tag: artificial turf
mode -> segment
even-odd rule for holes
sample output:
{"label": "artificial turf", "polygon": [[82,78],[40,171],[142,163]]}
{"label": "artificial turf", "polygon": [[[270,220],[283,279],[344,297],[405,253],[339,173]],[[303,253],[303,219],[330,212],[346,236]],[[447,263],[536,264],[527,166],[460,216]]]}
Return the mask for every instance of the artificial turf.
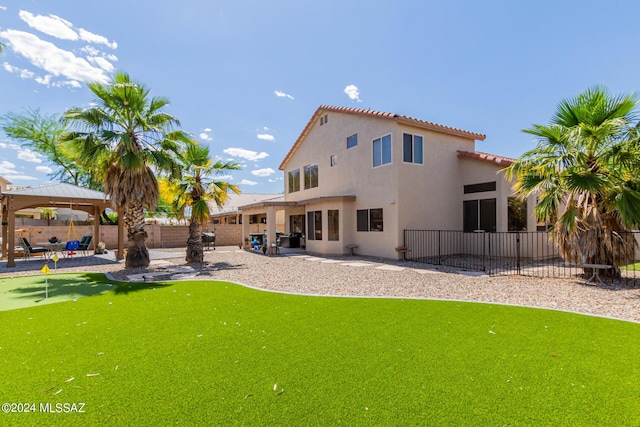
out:
{"label": "artificial turf", "polygon": [[640,416],[640,324],[554,311],[486,304],[398,299],[308,297],[265,292],[229,283],[210,281],[188,281],[162,284],[120,284],[99,295],[56,304],[0,312],[0,402],[84,403],[84,413],[1,413],[0,424],[133,425],[611,425],[636,425]]}
{"label": "artificial turf", "polygon": [[0,278],[0,311],[66,301],[97,294],[107,291],[113,286],[111,282],[107,280],[103,274],[89,273],[81,274],[43,274],[36,276],[19,276],[15,277],[7,276]]}

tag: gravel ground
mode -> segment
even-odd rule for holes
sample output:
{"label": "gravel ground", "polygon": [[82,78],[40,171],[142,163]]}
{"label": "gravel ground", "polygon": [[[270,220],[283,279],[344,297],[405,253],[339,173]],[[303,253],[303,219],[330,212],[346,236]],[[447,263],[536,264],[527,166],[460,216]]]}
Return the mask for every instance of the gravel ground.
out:
{"label": "gravel ground", "polygon": [[[586,284],[580,279],[562,279],[480,275],[476,272],[465,272],[424,264],[355,256],[339,257],[313,257],[305,254],[270,256],[239,250],[235,247],[219,247],[214,251],[205,251],[205,262],[188,267],[184,260],[184,249],[162,250],[162,259],[154,260],[148,269],[124,269],[123,262],[105,261],[90,264],[85,260],[58,266],[58,272],[92,271],[110,273],[115,279],[128,280],[129,275],[167,272],[167,278],[173,268],[192,268],[199,273],[195,278],[230,281],[266,290],[303,294],[363,297],[404,297],[487,302],[556,309],[640,322],[640,286],[620,284],[608,287]],[[0,276],[34,274],[33,266],[30,270],[0,268]]]}

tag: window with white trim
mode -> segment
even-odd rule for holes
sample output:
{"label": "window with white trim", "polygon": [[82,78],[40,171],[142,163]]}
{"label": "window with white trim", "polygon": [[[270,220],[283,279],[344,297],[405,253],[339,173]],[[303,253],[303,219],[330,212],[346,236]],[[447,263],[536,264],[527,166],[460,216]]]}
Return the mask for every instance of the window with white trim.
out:
{"label": "window with white trim", "polygon": [[322,211],[307,211],[307,217],[308,231],[307,240],[322,240]]}
{"label": "window with white trim", "polygon": [[289,193],[300,191],[300,170],[296,169],[288,172],[288,177]]}
{"label": "window with white trim", "polygon": [[328,210],[328,241],[339,241],[339,210]]}
{"label": "window with white trim", "polygon": [[372,146],[373,152],[373,167],[377,167],[383,165],[391,163],[392,159],[391,134],[389,134],[377,139],[373,140]]}
{"label": "window with white trim", "polygon": [[423,164],[423,136],[409,134],[403,133],[403,161],[408,163]]}
{"label": "window with white trim", "polygon": [[361,232],[376,231],[383,231],[383,208],[377,208],[375,209],[369,209],[357,210],[357,231]]}
{"label": "window with white trim", "polygon": [[355,134],[348,137],[347,138],[347,149],[357,146],[358,142],[358,139],[357,134]]}
{"label": "window with white trim", "polygon": [[318,187],[318,164],[304,166],[304,189],[306,190],[312,188]]}

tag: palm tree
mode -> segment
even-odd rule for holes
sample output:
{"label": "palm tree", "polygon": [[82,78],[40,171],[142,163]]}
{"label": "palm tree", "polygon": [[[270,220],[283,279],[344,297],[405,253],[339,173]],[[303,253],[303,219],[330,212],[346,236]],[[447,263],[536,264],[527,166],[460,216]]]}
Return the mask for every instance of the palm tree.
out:
{"label": "palm tree", "polygon": [[68,144],[61,141],[63,135],[68,131],[57,115],[44,115],[37,109],[28,109],[21,113],[10,112],[0,118],[0,125],[7,136],[20,142],[24,147],[28,147],[41,154],[46,155],[54,169],[49,175],[52,179],[56,179],[76,185],[82,185],[97,190],[102,188],[102,183],[95,180],[94,174],[90,171],[77,165],[74,160]]}
{"label": "palm tree", "polygon": [[177,180],[164,179],[159,182],[162,196],[170,200],[179,217],[184,218],[186,213],[190,210],[189,236],[187,241],[186,256],[186,261],[190,263],[203,261],[202,226],[207,223],[210,216],[210,201],[221,207],[225,203],[229,190],[239,195],[240,191],[237,186],[214,178],[227,170],[238,170],[242,167],[236,163],[218,161],[214,163],[210,157],[209,147],[199,145],[194,141],[181,154],[180,159],[183,169],[181,178]]}
{"label": "palm tree", "polygon": [[144,207],[152,209],[157,205],[159,191],[155,171],[168,173],[173,176],[179,176],[180,168],[175,158],[182,145],[188,143],[187,135],[182,131],[173,129],[179,125],[179,120],[163,111],[170,101],[163,97],[150,97],[148,88],[134,81],[125,73],[117,73],[109,83],[92,82],[87,85],[96,97],[93,105],[85,109],[75,108],[67,111],[62,118],[76,130],[66,135],[64,139],[71,141],[78,161],[82,166],[92,171],[104,184],[104,190],[115,207],[123,209],[123,219],[129,238],[125,267],[148,266],[150,261],[146,242]]}
{"label": "palm tree", "polygon": [[535,209],[538,221],[554,221],[552,233],[561,255],[567,260],[578,263],[607,264],[612,266],[611,274],[620,277],[619,266],[632,262],[636,243],[629,231],[640,224],[640,147],[637,129],[631,124],[636,117],[637,98],[632,95],[611,96],[604,87],[594,87],[572,98],[561,101],[549,125],[545,126],[537,124],[523,131],[538,137],[538,146],[522,156],[506,170],[508,178],[516,178],[515,190],[522,196],[537,194],[539,202]]}

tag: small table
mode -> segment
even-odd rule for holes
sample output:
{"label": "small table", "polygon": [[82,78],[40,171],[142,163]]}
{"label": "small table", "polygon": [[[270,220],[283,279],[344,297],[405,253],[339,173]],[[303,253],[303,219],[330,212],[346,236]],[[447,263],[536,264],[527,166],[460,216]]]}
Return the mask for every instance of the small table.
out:
{"label": "small table", "polygon": [[46,258],[49,259],[53,253],[60,252],[65,259],[66,257],[64,251],[64,250],[66,246],[66,242],[58,242],[54,243],[48,242],[37,242],[38,245],[46,248],[47,250],[46,254]]}
{"label": "small table", "polygon": [[611,265],[603,264],[582,264],[581,267],[584,268],[590,268],[594,271],[593,272],[592,276],[584,283],[588,283],[595,280],[596,279],[602,285],[607,285],[600,279],[599,275],[599,271],[602,270],[607,270],[613,267]]}

